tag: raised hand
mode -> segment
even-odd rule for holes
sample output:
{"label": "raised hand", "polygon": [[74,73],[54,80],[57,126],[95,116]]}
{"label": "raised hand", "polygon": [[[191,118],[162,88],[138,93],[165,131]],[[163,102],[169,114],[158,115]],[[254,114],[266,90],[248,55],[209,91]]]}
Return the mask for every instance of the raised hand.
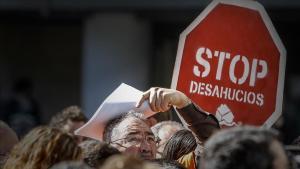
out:
{"label": "raised hand", "polygon": [[136,107],[140,107],[144,101],[148,100],[149,102],[150,108],[151,106],[152,111],[159,112],[164,112],[170,109],[171,106],[174,106],[180,109],[186,106],[191,103],[190,99],[183,93],[179,91],[173,89],[169,89],[156,87],[153,87],[148,90],[149,91],[144,92],[141,98],[138,102],[136,106]]}

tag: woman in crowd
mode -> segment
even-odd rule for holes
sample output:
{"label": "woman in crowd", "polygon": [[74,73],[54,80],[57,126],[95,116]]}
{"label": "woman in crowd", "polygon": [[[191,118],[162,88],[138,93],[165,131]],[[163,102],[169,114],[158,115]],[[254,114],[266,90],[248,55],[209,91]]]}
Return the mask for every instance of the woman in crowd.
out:
{"label": "woman in crowd", "polygon": [[165,148],[164,149],[162,158],[166,159],[167,160],[177,160],[184,155],[194,151],[197,145],[195,138],[192,133],[188,130],[184,129],[185,130],[181,130],[175,133],[166,144]]}
{"label": "woman in crowd", "polygon": [[175,133],[166,144],[163,153],[162,158],[166,160],[175,160],[188,169],[195,169],[196,167],[194,150],[196,149],[197,145],[196,140],[194,136],[191,131],[184,129],[185,130],[180,130]]}
{"label": "woman in crowd", "polygon": [[47,169],[56,163],[61,161],[76,160],[80,159],[81,155],[81,149],[77,145],[76,141],[71,135],[62,132],[58,129],[47,127],[37,127],[28,133],[12,150],[7,161],[4,166],[4,169]]}

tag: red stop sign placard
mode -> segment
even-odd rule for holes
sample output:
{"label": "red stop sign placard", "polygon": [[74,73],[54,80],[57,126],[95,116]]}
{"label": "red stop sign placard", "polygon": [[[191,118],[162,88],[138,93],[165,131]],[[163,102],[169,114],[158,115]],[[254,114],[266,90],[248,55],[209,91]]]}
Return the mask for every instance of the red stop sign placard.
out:
{"label": "red stop sign placard", "polygon": [[222,127],[231,126],[235,126],[240,124],[263,125],[270,127],[281,115],[286,57],[286,51],[270,19],[262,6],[257,2],[248,0],[228,1],[220,1],[218,0],[211,3],[192,23],[180,36],[179,44],[172,82],[172,88],[182,91],[204,110],[211,113],[215,114]]}

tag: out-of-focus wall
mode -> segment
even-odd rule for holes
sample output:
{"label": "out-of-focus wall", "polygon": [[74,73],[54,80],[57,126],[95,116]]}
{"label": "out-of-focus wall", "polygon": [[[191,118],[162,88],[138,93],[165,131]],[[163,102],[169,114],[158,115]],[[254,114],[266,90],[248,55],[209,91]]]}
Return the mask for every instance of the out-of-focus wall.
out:
{"label": "out-of-focus wall", "polygon": [[147,21],[140,19],[134,15],[129,13],[110,13],[106,14],[102,14],[94,15],[87,19],[84,26],[84,31],[82,65],[82,104],[89,117],[95,112],[103,100],[119,85],[123,82],[141,90],[146,90],[149,86],[149,79],[151,68],[150,62],[151,54],[151,28]]}
{"label": "out-of-focus wall", "polygon": [[27,77],[33,80],[34,90],[34,95],[40,105],[42,113],[42,118],[44,122],[48,120],[50,116],[66,106],[73,104],[80,104],[80,83],[81,78],[80,74],[81,70],[80,60],[81,56],[81,26],[76,24],[75,25],[69,24],[68,25],[51,23],[46,24],[38,23],[25,23],[21,21],[17,23],[2,23],[0,26],[0,91],[2,100],[6,100],[12,95],[11,90],[14,81],[21,77]]}

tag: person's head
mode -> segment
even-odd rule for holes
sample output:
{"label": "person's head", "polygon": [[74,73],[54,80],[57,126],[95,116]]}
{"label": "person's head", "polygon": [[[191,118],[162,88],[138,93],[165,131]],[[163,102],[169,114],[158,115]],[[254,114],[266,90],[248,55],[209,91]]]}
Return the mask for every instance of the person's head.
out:
{"label": "person's head", "polygon": [[158,159],[154,159],[156,160],[151,160],[151,162],[155,163],[153,164],[158,164],[158,166],[162,169],[185,169],[185,167],[180,164],[180,163],[174,160]]}
{"label": "person's head", "polygon": [[18,143],[18,138],[15,132],[4,122],[0,120],[0,155],[0,169],[3,164],[4,164],[11,149],[12,149],[14,145]]}
{"label": "person's head", "polygon": [[57,129],[48,127],[37,127],[28,133],[19,143],[15,145],[11,152],[7,161],[4,166],[4,169],[47,169],[56,163],[63,161],[72,160],[76,160],[80,159],[81,149],[77,145],[76,140],[70,135]]}
{"label": "person's head", "polygon": [[[81,109],[77,106],[70,106],[53,116],[49,124],[52,127],[54,127],[62,130],[63,131],[73,134],[75,130],[79,128],[84,125],[87,120],[86,116],[84,114]],[[77,138],[79,143],[80,142],[82,141],[82,137],[76,136],[76,140]]]}
{"label": "person's head", "polygon": [[205,143],[204,147],[204,151],[203,162],[200,164],[203,165],[203,169],[254,169],[252,168],[261,169],[288,169],[288,164],[287,157],[281,144],[277,139],[277,133],[272,130],[269,130],[261,128],[248,126],[243,126],[245,127],[240,127],[225,129],[219,132],[214,135]]}
{"label": "person's head", "polygon": [[165,145],[167,142],[171,137],[174,133],[180,130],[184,129],[184,128],[181,123],[179,123],[175,121],[163,121],[158,123],[152,127],[151,128],[151,129],[156,137],[158,137],[160,141],[157,148],[158,154],[159,152],[161,156],[162,151],[163,152]]}
{"label": "person's head", "polygon": [[175,133],[166,144],[166,145],[163,152],[162,157],[163,158],[167,160],[177,160],[184,155],[194,151],[197,145],[196,140],[194,136],[191,131],[184,129],[185,130],[180,130]]}
{"label": "person's head", "polygon": [[130,155],[123,154],[121,155],[115,155],[107,159],[104,164],[100,169],[157,169],[158,167],[158,166],[147,161],[145,161],[137,157]]}
{"label": "person's head", "polygon": [[103,137],[104,141],[109,144],[116,148],[121,152],[132,154],[136,156],[139,156],[144,159],[151,159],[155,158],[156,152],[156,140],[150,128],[144,119],[142,119],[141,113],[130,112],[118,117],[113,119],[108,122],[104,130]]}
{"label": "person's head", "polygon": [[88,154],[94,150],[95,148],[96,147],[101,144],[103,143],[99,141],[91,138],[89,138],[85,140],[79,144],[78,144],[82,151],[82,156],[83,158]]}
{"label": "person's head", "polygon": [[93,169],[91,168],[83,162],[81,161],[63,161],[65,162],[61,162],[57,164],[56,164],[49,169]]}
{"label": "person's head", "polygon": [[113,155],[120,154],[120,153],[116,148],[112,147],[105,143],[97,141],[98,140],[85,140],[87,141],[83,141],[79,146],[82,148],[83,152],[83,160],[86,164],[90,166],[90,167],[97,168],[103,164],[106,159]]}

